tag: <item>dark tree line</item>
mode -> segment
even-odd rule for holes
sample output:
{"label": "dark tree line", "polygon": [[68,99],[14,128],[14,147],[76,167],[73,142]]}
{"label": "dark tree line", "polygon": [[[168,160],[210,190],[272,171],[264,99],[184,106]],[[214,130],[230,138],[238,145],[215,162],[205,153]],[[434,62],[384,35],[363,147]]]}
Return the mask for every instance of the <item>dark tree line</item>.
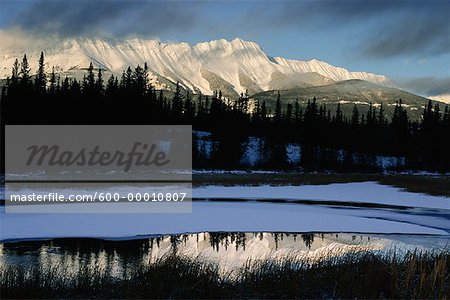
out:
{"label": "dark tree line", "polygon": [[10,76],[1,91],[3,124],[192,124],[194,129],[213,133],[212,154],[207,163],[201,147],[197,147],[199,141],[194,136],[194,167],[238,168],[249,136],[260,136],[262,143],[260,149],[264,158],[259,166],[270,168],[293,168],[286,160],[286,144],[299,143],[302,148],[302,158],[300,166],[306,169],[336,169],[338,152],[344,149],[349,170],[354,155],[363,153],[372,158],[376,155],[399,156],[407,158],[409,168],[445,171],[450,171],[449,147],[450,111],[447,105],[443,111],[438,104],[433,105],[431,101],[426,105],[421,121],[409,121],[407,110],[399,98],[392,119],[386,118],[383,106],[370,105],[367,114],[361,114],[355,104],[351,117],[344,116],[339,105],[332,111],[312,98],[304,107],[298,102],[284,104],[278,95],[274,113],[268,110],[265,102],[251,99],[245,93],[236,99],[226,99],[219,91],[210,96],[194,95],[183,89],[178,82],[174,91],[157,90],[149,84],[147,65],[127,68],[119,78],[113,75],[104,79],[102,68],[96,69],[90,65],[81,81],[67,77],[61,78],[53,68],[50,74],[46,73],[43,53],[41,53],[37,74],[31,74],[26,55],[20,64],[16,59]]}

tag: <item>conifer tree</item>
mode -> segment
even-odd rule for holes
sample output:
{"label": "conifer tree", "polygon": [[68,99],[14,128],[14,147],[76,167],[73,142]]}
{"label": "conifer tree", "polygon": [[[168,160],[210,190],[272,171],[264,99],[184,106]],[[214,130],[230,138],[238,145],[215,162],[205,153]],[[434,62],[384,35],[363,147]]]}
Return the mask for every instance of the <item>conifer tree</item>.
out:
{"label": "conifer tree", "polygon": [[275,123],[279,123],[281,120],[282,114],[281,103],[280,92],[278,91],[277,97],[275,110],[275,114],[274,119]]}
{"label": "conifer tree", "polygon": [[355,104],[353,108],[351,120],[351,124],[354,126],[358,125],[359,123],[359,111],[356,104]]}
{"label": "conifer tree", "polygon": [[102,95],[104,91],[103,81],[103,77],[101,68],[99,68],[97,78],[95,82],[95,93],[98,95]]}
{"label": "conifer tree", "polygon": [[386,123],[385,112],[384,108],[382,103],[381,103],[379,112],[378,113],[378,120],[377,120],[379,125],[381,126],[385,126]]}
{"label": "conifer tree", "polygon": [[87,71],[87,75],[83,77],[83,87],[82,85],[83,92],[87,97],[91,96],[95,93],[96,85],[96,81],[94,73],[94,68],[92,62],[91,62],[89,66]]}
{"label": "conifer tree", "polygon": [[343,115],[340,107],[340,103],[338,103],[336,111],[335,120],[336,124],[342,124],[343,122]]}
{"label": "conifer tree", "polygon": [[287,123],[290,123],[292,119],[292,115],[293,107],[291,103],[288,103],[286,111],[285,119]]}
{"label": "conifer tree", "polygon": [[261,120],[264,121],[265,121],[267,117],[267,112],[266,103],[264,100],[261,105]]}
{"label": "conifer tree", "polygon": [[172,100],[172,113],[174,117],[178,117],[181,116],[183,108],[183,97],[181,93],[181,88],[179,82],[177,82],[176,87]]}
{"label": "conifer tree", "polygon": [[188,91],[186,95],[186,99],[184,105],[184,111],[185,119],[191,122],[192,122],[193,119],[195,115],[195,105],[193,102],[190,94],[189,91]]}
{"label": "conifer tree", "polygon": [[19,68],[20,66],[18,60],[16,59],[13,65],[12,72],[11,81],[11,85],[16,87],[19,81]]}
{"label": "conifer tree", "polygon": [[52,71],[49,82],[50,83],[49,88],[49,93],[52,95],[54,95],[56,92],[57,79],[56,76],[55,69],[56,68],[52,67]]}
{"label": "conifer tree", "polygon": [[298,124],[301,120],[301,111],[298,98],[297,96],[294,106],[294,117],[295,123],[297,123]]}
{"label": "conifer tree", "polygon": [[20,76],[20,81],[22,86],[25,87],[29,85],[30,79],[30,69],[26,54],[25,54],[22,61],[21,65]]}
{"label": "conifer tree", "polygon": [[35,87],[38,94],[44,94],[46,90],[46,86],[47,80],[45,70],[44,53],[41,51],[38,68],[35,80]]}

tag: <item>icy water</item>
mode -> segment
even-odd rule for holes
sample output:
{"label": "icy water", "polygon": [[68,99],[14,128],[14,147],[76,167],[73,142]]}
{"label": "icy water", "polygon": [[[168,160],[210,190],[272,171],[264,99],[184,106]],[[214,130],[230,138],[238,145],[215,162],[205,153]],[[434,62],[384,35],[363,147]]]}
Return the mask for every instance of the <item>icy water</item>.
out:
{"label": "icy water", "polygon": [[4,207],[0,207],[0,266],[52,267],[66,274],[75,273],[81,270],[101,270],[120,277],[138,266],[147,265],[170,253],[199,257],[218,263],[222,270],[227,271],[240,267],[249,260],[274,259],[294,256],[298,259],[314,261],[361,251],[370,251],[376,253],[393,251],[404,253],[411,250],[428,251],[448,250],[450,229],[450,204],[448,198],[409,193],[393,188],[369,182],[347,184],[316,186],[251,187],[247,186],[235,187],[208,186],[195,190],[195,200],[192,204],[192,213],[154,214],[55,214],[37,213],[21,214],[3,213]]}
{"label": "icy water", "polygon": [[361,251],[371,251],[375,253],[393,251],[403,253],[409,250],[427,251],[426,250],[438,251],[450,247],[447,237],[415,235],[372,235],[329,233],[324,234],[298,233],[228,233],[224,232],[214,233],[203,233],[167,236],[156,236],[139,239],[121,240],[77,239],[79,238],[8,242],[0,244],[0,266],[15,265],[20,265],[28,267],[54,268],[67,275],[83,270],[104,271],[119,277],[124,276],[131,270],[137,266],[150,264],[162,256],[172,253],[204,258],[210,261],[217,262],[223,271],[230,271],[243,265],[246,261],[271,258],[295,257],[306,260],[320,260],[332,256],[338,256]]}

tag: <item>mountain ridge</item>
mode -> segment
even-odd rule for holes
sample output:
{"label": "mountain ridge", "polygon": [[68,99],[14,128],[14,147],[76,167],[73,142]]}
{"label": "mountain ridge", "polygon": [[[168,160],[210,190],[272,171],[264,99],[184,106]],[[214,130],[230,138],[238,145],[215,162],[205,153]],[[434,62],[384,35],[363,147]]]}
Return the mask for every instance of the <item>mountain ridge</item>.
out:
{"label": "mountain ridge", "polygon": [[[180,82],[185,88],[205,94],[211,94],[217,87],[214,83],[220,82],[228,87],[228,93],[234,95],[250,90],[254,92],[266,91],[274,88],[283,89],[307,84],[320,85],[350,79],[360,79],[387,86],[392,86],[391,82],[386,76],[363,72],[352,72],[344,68],[334,66],[322,61],[316,60],[303,61],[269,56],[257,43],[236,38],[230,41],[223,39],[202,42],[192,45],[184,42],[178,43],[166,43],[155,40],[149,40],[136,38],[124,40],[76,38],[78,39],[67,39],[49,46],[44,50],[47,70],[54,66],[57,72],[73,77],[82,76],[80,71],[88,66],[90,62],[112,74],[119,75],[129,66],[148,64],[152,84],[165,86],[160,82]],[[5,78],[11,74],[12,65],[15,59],[20,59],[26,52],[33,74],[36,70],[40,51],[17,47],[13,49],[1,49],[0,64],[0,77]],[[302,75],[309,73],[309,77]]]}

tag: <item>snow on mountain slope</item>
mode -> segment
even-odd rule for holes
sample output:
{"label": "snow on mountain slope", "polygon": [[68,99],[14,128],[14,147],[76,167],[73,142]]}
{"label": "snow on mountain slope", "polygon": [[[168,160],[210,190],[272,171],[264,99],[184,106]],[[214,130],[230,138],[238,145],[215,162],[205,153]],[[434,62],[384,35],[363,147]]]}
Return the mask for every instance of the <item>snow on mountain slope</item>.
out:
{"label": "snow on mountain slope", "polygon": [[444,94],[433,96],[428,97],[429,99],[442,102],[449,104],[450,104],[450,93],[446,93]]}
{"label": "snow on mountain slope", "polygon": [[86,39],[67,39],[47,49],[4,49],[0,49],[0,75],[2,79],[11,74],[11,68],[15,59],[21,59],[24,53],[27,53],[32,72],[36,71],[40,50],[45,51],[47,70],[54,66],[58,72],[71,76],[81,69],[86,68],[91,61],[95,67],[99,67],[117,75],[129,66],[143,65],[147,61],[153,79],[162,78],[175,82],[179,81],[186,87],[194,91],[209,94],[219,86],[227,86],[234,93],[241,93],[248,89],[250,93],[264,91],[277,88],[311,85],[321,85],[348,79],[361,79],[384,85],[390,85],[390,81],[384,76],[361,72],[351,72],[345,69],[332,66],[324,62],[315,60],[309,61],[299,61],[269,57],[256,43],[237,39],[229,41],[223,39],[200,43],[193,46],[186,43],[164,43],[154,40],[147,40],[135,38],[122,41],[114,40]]}
{"label": "snow on mountain slope", "polygon": [[371,73],[363,72],[351,72],[346,69],[340,67],[336,67],[329,64],[325,62],[314,59],[309,61],[305,61],[291,60],[279,57],[275,57],[274,60],[281,65],[286,66],[299,73],[314,72],[331,79],[335,81],[340,81],[352,79],[358,79],[367,81],[387,86],[391,86],[393,85],[388,78],[382,75],[376,75]]}

